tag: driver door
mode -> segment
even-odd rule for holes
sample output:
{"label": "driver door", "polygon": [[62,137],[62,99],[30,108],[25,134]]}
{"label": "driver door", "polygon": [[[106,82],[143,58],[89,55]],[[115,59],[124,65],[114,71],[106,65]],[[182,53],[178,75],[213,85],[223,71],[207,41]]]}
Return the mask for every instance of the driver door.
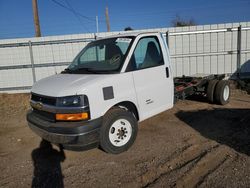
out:
{"label": "driver door", "polygon": [[151,36],[147,37],[142,37],[138,42],[127,68],[131,69],[134,81],[134,85],[135,87],[140,114],[140,120],[143,120],[155,115],[172,107],[173,105],[173,83],[172,79],[169,75],[169,62],[165,63],[163,56],[159,40],[157,36]]}

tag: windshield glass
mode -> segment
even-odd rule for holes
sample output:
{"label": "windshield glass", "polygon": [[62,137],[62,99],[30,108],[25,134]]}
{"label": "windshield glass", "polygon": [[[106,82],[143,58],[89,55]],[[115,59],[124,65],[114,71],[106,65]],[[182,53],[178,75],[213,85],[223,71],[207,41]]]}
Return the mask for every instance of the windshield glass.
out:
{"label": "windshield glass", "polygon": [[63,73],[108,73],[115,72],[119,71],[125,59],[126,55],[127,52],[132,40],[132,38],[126,37],[118,37],[116,38],[112,38],[95,41],[92,42],[87,45],[77,56],[70,65]]}

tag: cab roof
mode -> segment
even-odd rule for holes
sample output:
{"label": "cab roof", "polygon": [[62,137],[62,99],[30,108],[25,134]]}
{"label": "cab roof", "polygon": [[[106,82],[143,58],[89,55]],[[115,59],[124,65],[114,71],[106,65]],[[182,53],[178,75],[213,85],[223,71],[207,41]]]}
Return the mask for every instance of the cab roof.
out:
{"label": "cab roof", "polygon": [[138,35],[147,34],[158,34],[161,32],[131,32],[131,31],[127,33],[120,33],[104,37],[98,37],[97,35],[97,40],[112,38],[121,37],[137,37]]}

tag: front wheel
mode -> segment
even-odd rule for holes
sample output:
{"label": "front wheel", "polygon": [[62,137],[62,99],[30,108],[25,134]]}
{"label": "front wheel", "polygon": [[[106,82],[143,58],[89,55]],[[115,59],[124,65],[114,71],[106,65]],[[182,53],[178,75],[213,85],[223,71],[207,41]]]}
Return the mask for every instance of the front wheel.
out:
{"label": "front wheel", "polygon": [[118,154],[125,151],[131,147],[135,140],[137,135],[138,126],[137,125],[137,121],[134,115],[130,112],[124,109],[118,108],[114,108],[109,111],[104,117],[103,123],[100,134],[100,145],[102,149],[108,153],[117,154]]}

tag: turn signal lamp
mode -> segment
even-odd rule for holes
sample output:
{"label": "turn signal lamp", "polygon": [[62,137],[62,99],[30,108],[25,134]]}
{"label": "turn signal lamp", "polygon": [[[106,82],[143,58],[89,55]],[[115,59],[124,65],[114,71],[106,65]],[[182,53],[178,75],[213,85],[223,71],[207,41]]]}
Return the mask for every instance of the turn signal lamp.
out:
{"label": "turn signal lamp", "polygon": [[72,114],[56,114],[56,120],[63,121],[74,121],[85,120],[89,119],[89,114],[86,112],[82,113]]}

